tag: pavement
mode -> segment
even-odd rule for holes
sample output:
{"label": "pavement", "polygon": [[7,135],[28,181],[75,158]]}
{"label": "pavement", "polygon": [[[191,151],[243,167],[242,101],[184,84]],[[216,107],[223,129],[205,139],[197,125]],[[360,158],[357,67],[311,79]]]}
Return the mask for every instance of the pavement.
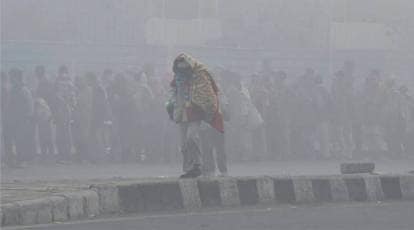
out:
{"label": "pavement", "polygon": [[[40,198],[63,192],[84,190],[88,188],[90,184],[103,183],[107,183],[132,180],[145,180],[157,178],[176,177],[182,172],[179,164],[140,164],[114,164],[92,165],[88,164],[52,165],[31,165],[24,168],[12,169],[3,167],[1,170],[1,186],[0,191],[2,204],[16,201]],[[249,176],[272,175],[331,175],[340,173],[340,161],[279,161],[277,162],[259,162],[239,163],[229,164],[230,176]],[[383,173],[402,173],[414,170],[414,160],[410,160],[388,160],[376,161],[376,172]]]}
{"label": "pavement", "polygon": [[189,213],[138,215],[127,216],[109,219],[100,219],[68,223],[43,225],[28,227],[12,227],[3,229],[62,230],[79,230],[83,229],[94,230],[127,230],[131,229],[172,230],[192,229],[197,230],[217,230],[221,229],[236,230],[263,230],[267,229],[298,230],[397,230],[412,230],[414,225],[414,202],[378,202],[374,203],[357,203],[335,204],[311,205],[301,205],[297,206],[289,205],[282,205],[267,207],[259,207],[221,210],[211,210]]}

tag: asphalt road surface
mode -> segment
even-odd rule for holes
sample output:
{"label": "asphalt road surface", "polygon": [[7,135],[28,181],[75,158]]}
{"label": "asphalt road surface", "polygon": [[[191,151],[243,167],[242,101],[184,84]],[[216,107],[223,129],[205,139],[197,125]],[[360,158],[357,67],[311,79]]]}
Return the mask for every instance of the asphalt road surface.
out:
{"label": "asphalt road surface", "polygon": [[19,229],[48,230],[79,230],[83,229],[92,230],[134,230],[138,229],[159,230],[261,230],[269,229],[294,230],[414,230],[414,202],[388,202],[386,203],[358,203],[336,204],[327,204],[315,206],[304,205],[300,206],[274,206],[271,208],[260,207],[241,209],[235,209],[223,211],[212,210],[195,213],[162,214],[146,216],[133,216],[93,220],[73,223],[49,225],[21,228]]}

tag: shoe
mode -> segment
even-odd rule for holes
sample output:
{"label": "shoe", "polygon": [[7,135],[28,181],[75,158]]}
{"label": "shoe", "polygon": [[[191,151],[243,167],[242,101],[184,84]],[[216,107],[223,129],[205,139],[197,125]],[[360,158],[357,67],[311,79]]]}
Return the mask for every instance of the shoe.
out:
{"label": "shoe", "polygon": [[200,169],[199,165],[195,165],[191,170],[180,176],[180,178],[194,178],[198,177],[202,175],[201,169]]}

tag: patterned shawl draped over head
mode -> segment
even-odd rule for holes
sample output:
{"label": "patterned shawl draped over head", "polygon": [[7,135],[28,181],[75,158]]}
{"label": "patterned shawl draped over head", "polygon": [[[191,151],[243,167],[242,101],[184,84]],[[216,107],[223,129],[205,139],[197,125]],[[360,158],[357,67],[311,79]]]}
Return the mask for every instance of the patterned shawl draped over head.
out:
{"label": "patterned shawl draped over head", "polygon": [[[224,132],[224,127],[221,112],[219,108],[218,93],[218,88],[212,76],[205,65],[195,59],[189,55],[183,53],[178,56],[174,61],[173,69],[176,74],[177,70],[177,64],[181,62],[186,62],[190,66],[192,71],[191,86],[191,97],[190,99],[191,105],[202,110],[203,114],[203,120],[210,124],[214,128],[221,132]],[[171,85],[174,89],[176,87],[174,79]]]}

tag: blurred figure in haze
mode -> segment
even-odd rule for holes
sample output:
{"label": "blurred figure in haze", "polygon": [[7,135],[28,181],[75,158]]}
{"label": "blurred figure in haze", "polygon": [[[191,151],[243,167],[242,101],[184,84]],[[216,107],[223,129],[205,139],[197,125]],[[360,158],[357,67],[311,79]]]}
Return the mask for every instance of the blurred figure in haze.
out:
{"label": "blurred figure in haze", "polygon": [[232,115],[232,118],[229,122],[228,140],[229,146],[229,150],[232,160],[241,161],[253,160],[255,157],[253,149],[253,139],[252,135],[253,131],[263,125],[263,119],[252,102],[251,96],[245,80],[239,74],[229,71],[227,76],[231,82],[225,95],[228,95],[229,103],[229,110]]}
{"label": "blurred figure in haze", "polygon": [[390,78],[385,80],[385,86],[384,90],[385,96],[384,120],[385,140],[387,144],[388,152],[390,157],[401,158],[404,154],[404,139],[406,127],[406,124],[404,120],[403,107],[400,95],[396,86],[395,79]]}
{"label": "blurred figure in haze", "polygon": [[13,132],[11,124],[11,114],[9,102],[10,100],[10,84],[8,75],[4,72],[1,72],[1,112],[1,116],[2,140],[2,144],[1,148],[3,163],[7,166],[14,166],[15,161],[13,151],[13,144],[12,140],[13,136],[12,137]]}
{"label": "blurred figure in haze", "polygon": [[46,71],[44,65],[40,65],[35,67],[35,75],[37,79],[37,88],[35,94],[35,96],[39,98],[43,98],[50,107],[54,104],[54,99],[53,84],[50,80],[46,74]]}
{"label": "blurred figure in haze", "polygon": [[114,121],[115,124],[114,137],[113,136],[115,142],[119,141],[120,160],[125,163],[130,162],[134,162],[136,159],[135,153],[136,139],[136,120],[139,119],[137,105],[134,96],[134,89],[131,83],[127,77],[123,74],[119,73],[115,77],[112,88],[111,99],[111,104]]}
{"label": "blurred figure in haze", "polygon": [[52,131],[52,113],[50,108],[47,103],[42,97],[38,97],[35,101],[34,110],[34,118],[37,126],[39,146],[40,146],[41,156],[42,160],[47,161],[51,161],[54,154],[54,149]]}
{"label": "blurred figure in haze", "polygon": [[89,86],[92,90],[92,100],[90,132],[90,141],[91,145],[89,150],[90,152],[91,161],[95,162],[104,160],[106,152],[106,143],[105,132],[106,122],[108,121],[109,117],[108,98],[105,89],[102,85],[99,78],[97,77],[95,73],[90,72],[85,75]]}
{"label": "blurred figure in haze", "polygon": [[313,69],[308,68],[302,76],[298,80],[293,89],[292,105],[292,109],[291,137],[290,135],[291,141],[292,153],[297,157],[308,159],[312,159],[316,155],[312,137],[314,136],[316,128],[317,118],[317,113],[314,105],[315,97],[313,89],[315,82],[315,74]]}
{"label": "blurred figure in haze", "polygon": [[290,117],[292,100],[292,92],[286,83],[287,75],[284,71],[277,71],[275,75],[267,78],[265,85],[270,95],[267,103],[267,111],[264,115],[266,125],[265,125],[267,136],[267,140],[269,151],[271,154],[271,159],[285,159],[291,155],[290,131],[291,121]]}
{"label": "blurred figure in haze", "polygon": [[320,158],[325,158],[325,159],[330,157],[330,150],[329,127],[329,123],[331,119],[332,109],[332,103],[330,94],[323,84],[323,79],[321,75],[316,75],[314,80],[314,84],[312,88],[313,90],[313,104],[316,111],[316,121],[315,140],[316,148]]}
{"label": "blurred figure in haze", "polygon": [[355,111],[354,122],[360,124],[362,134],[361,143],[356,143],[355,152],[359,154],[365,152],[368,154],[377,154],[382,151],[383,135],[382,123],[383,115],[384,97],[382,94],[380,82],[380,72],[377,70],[372,70],[367,78],[366,78],[361,91],[357,95],[357,100],[354,101]]}
{"label": "blurred figure in haze", "polygon": [[[331,92],[333,101],[333,123],[334,147],[333,151],[339,156],[348,158],[352,157],[352,149],[353,143],[352,126],[353,124],[352,119],[353,113],[354,89],[352,75],[347,74],[342,70],[335,73],[335,78],[333,79]],[[349,73],[349,69],[347,72]]]}
{"label": "blurred figure in haze", "polygon": [[108,68],[103,71],[101,78],[101,84],[105,91],[107,96],[107,118],[105,122],[104,132],[105,142],[106,152],[109,156],[108,155],[109,159],[114,159],[114,155],[116,151],[117,146],[115,144],[113,147],[113,140],[112,136],[113,126],[113,116],[111,107],[110,103],[111,85],[113,81],[114,74],[112,70]]}
{"label": "blurred figure in haze", "polygon": [[11,87],[9,100],[10,120],[11,125],[10,129],[12,132],[12,138],[15,148],[17,159],[17,163],[21,164],[29,161],[33,159],[36,153],[35,140],[35,131],[33,119],[33,98],[31,93],[25,84],[22,71],[16,68],[12,68],[9,73],[11,83]]}
{"label": "blurred figure in haze", "polygon": [[154,97],[153,92],[149,85],[149,81],[148,77],[144,71],[140,74],[134,74],[134,97],[138,111],[138,117],[141,119],[137,119],[136,124],[136,144],[137,142],[136,150],[138,150],[137,154],[139,154],[140,160],[154,160],[158,158],[157,154],[153,150],[154,148],[153,137],[156,136],[155,129],[153,121],[153,117]]}
{"label": "blurred figure in haze", "polygon": [[[249,90],[250,90],[253,104],[262,118],[267,114],[269,106],[269,100],[270,92],[266,89],[268,89],[265,85],[264,77],[260,75],[254,74],[251,78],[252,83]],[[269,158],[267,144],[266,132],[265,125],[262,125],[253,130],[252,140],[252,144],[254,147],[254,151],[256,152],[255,156],[256,160],[265,160]],[[268,120],[264,120],[267,126]]]}
{"label": "blurred figure in haze", "polygon": [[75,80],[76,94],[76,105],[73,112],[73,120],[72,129],[74,144],[76,155],[77,161],[85,160],[90,161],[93,159],[90,155],[90,144],[88,140],[90,139],[90,128],[92,116],[92,91],[91,87],[87,83],[85,77],[76,76]]}
{"label": "blurred figure in haze", "polygon": [[408,87],[404,86],[399,87],[400,101],[402,108],[402,117],[405,124],[404,134],[404,138],[403,138],[405,154],[410,157],[414,155],[414,141],[413,143],[414,137],[414,98],[409,93]]}
{"label": "blurred figure in haze", "polygon": [[71,133],[71,129],[72,113],[76,103],[75,93],[75,89],[66,66],[61,66],[58,71],[58,75],[56,79],[55,86],[55,102],[53,106],[53,115],[56,127],[56,145],[58,152],[58,161],[64,163],[71,160],[72,138]]}

